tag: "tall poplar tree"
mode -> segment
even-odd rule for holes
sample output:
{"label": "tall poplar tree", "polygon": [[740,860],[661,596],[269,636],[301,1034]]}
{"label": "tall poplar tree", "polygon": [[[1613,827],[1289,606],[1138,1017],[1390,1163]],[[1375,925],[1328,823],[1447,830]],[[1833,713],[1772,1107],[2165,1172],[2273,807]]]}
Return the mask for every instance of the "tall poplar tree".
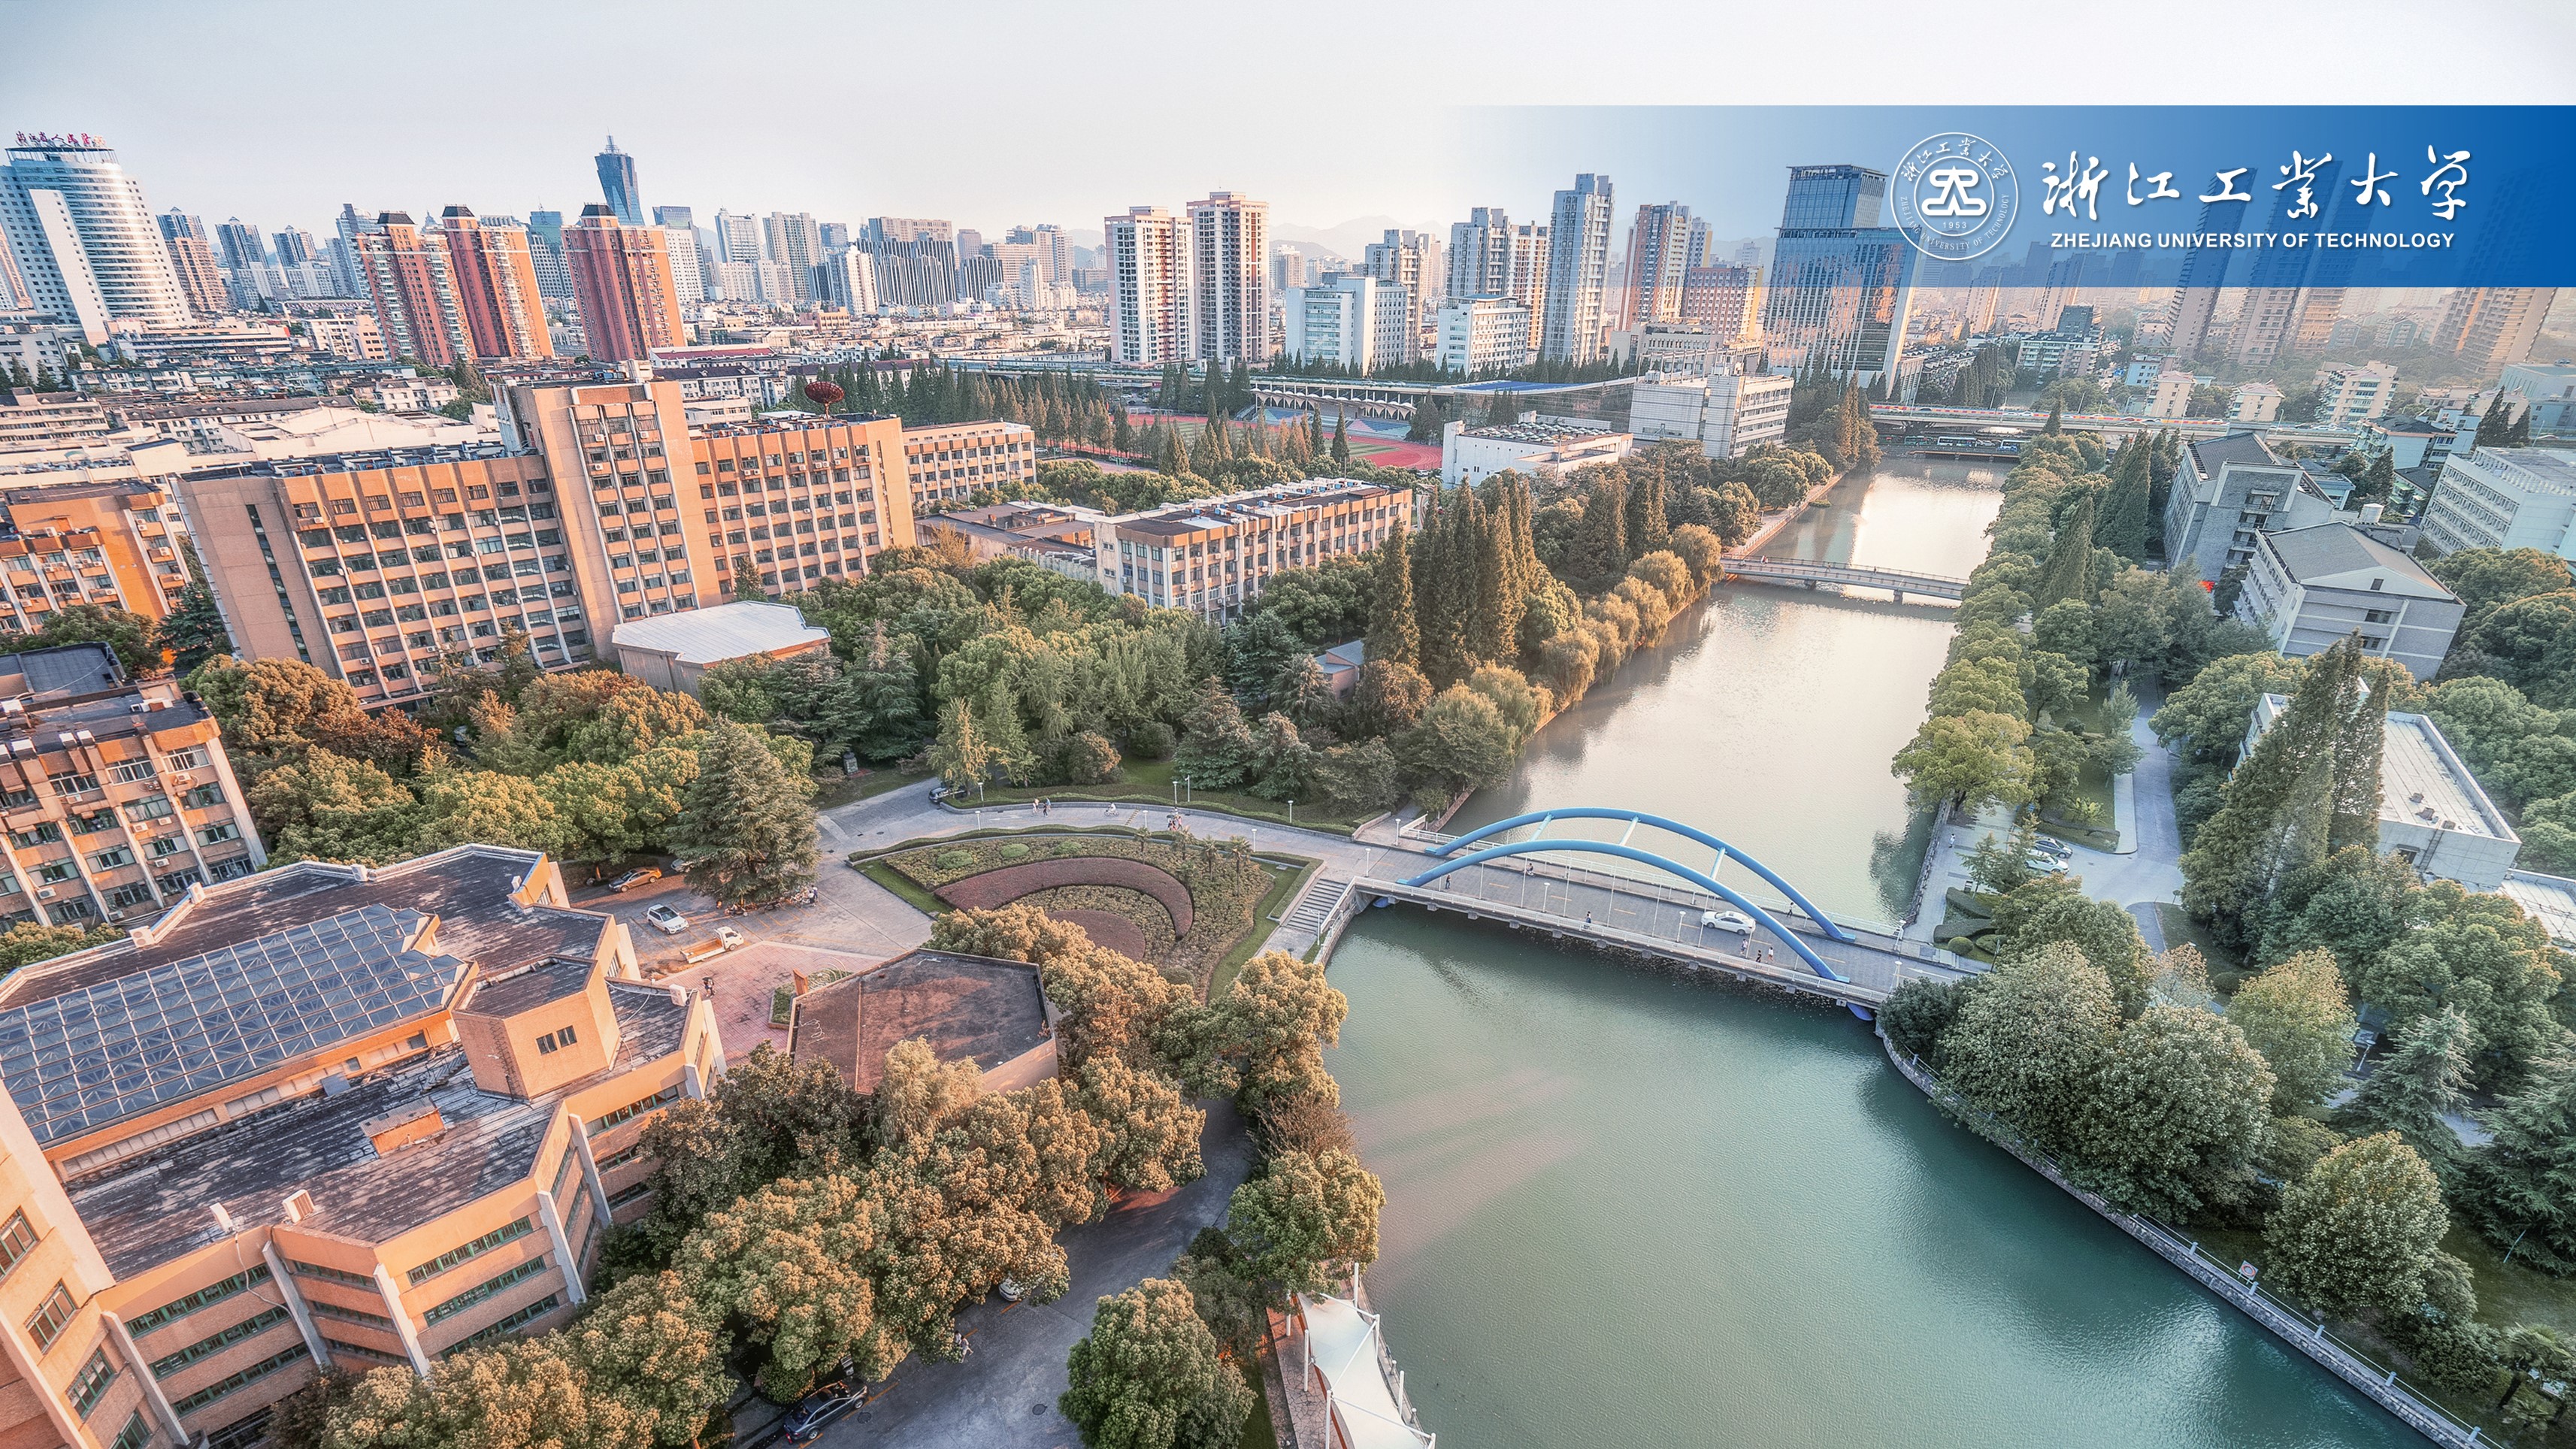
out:
{"label": "tall poplar tree", "polygon": [[2144,563],[2146,556],[2151,485],[2147,447],[2139,440],[2125,444],[2113,466],[2113,482],[2104,499],[2094,531],[2093,543],[2111,549],[2132,563]]}
{"label": "tall poplar tree", "polygon": [[2365,768],[2375,781],[2377,733],[2371,733],[2372,762],[2337,763],[2337,749],[2352,737],[2351,714],[2363,708],[2357,643],[2349,638],[2313,660],[2289,704],[2225,784],[2220,809],[2201,828],[2181,863],[2185,877],[2184,904],[2232,945],[2246,946],[2261,938],[2272,892],[2291,871],[2324,860],[2335,825],[2336,801]]}
{"label": "tall poplar tree", "polygon": [[1346,414],[1337,414],[1337,420],[1332,434],[1330,452],[1336,465],[1346,467],[1351,461],[1351,452],[1348,435]]}
{"label": "tall poplar tree", "polygon": [[2095,501],[2090,495],[2077,503],[2059,527],[2033,596],[2033,613],[2070,598],[2089,605],[2093,600],[2094,539]]}
{"label": "tall poplar tree", "polygon": [[1627,489],[1616,470],[1604,470],[1586,499],[1582,518],[1577,528],[1572,555],[1577,586],[1592,594],[1612,587],[1623,574],[1628,563],[1625,511]]}

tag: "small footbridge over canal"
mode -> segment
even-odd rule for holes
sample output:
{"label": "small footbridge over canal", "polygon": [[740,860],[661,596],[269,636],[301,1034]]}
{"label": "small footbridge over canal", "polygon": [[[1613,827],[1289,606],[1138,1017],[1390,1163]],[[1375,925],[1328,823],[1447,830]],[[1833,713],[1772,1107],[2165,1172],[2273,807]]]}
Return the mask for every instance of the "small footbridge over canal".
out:
{"label": "small footbridge over canal", "polygon": [[1782,585],[1802,585],[1810,589],[1829,587],[1856,587],[1889,591],[1899,603],[1910,597],[1961,600],[1967,580],[1941,575],[1852,565],[1821,560],[1773,559],[1745,556],[1723,559],[1723,571],[1729,578]]}
{"label": "small footbridge over canal", "polygon": [[[1604,807],[1571,807],[1514,816],[1454,837],[1408,830],[1401,842],[1419,855],[1390,854],[1343,892],[1344,911],[1403,902],[1656,957],[1689,971],[1711,971],[1834,1000],[1866,1018],[1908,977],[1956,978],[1980,968],[1936,947],[1835,920],[1769,867],[1723,840],[1685,823],[1638,811]],[[1730,863],[1748,872],[1789,904],[1783,911],[1762,906],[1723,879]],[[1620,827],[1614,839],[1589,838],[1560,827],[1572,821],[1602,821]],[[1684,862],[1679,844],[1652,849],[1634,842],[1642,828],[1655,843],[1674,838],[1696,848]]]}

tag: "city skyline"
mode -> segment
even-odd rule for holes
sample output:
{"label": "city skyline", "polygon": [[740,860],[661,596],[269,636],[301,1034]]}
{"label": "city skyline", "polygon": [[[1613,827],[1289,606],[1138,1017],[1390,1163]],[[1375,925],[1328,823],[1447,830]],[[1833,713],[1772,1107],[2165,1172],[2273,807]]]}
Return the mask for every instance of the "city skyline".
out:
{"label": "city skyline", "polygon": [[[1251,18],[1194,16],[1192,26],[1155,27],[1137,5],[1135,26],[1043,24],[987,58],[1011,102],[979,110],[956,109],[940,73],[898,67],[871,74],[871,114],[938,114],[892,147],[851,126],[840,88],[823,83],[763,87],[759,116],[611,99],[564,83],[559,57],[585,53],[636,60],[685,31],[692,61],[717,77],[774,65],[791,81],[826,77],[672,6],[621,6],[617,30],[590,25],[590,9],[466,7],[420,18],[372,13],[333,27],[259,23],[256,6],[212,13],[155,4],[86,13],[21,5],[0,70],[20,128],[89,131],[115,144],[160,208],[318,230],[343,204],[432,215],[451,203],[514,216],[542,207],[572,216],[601,197],[594,159],[610,134],[637,163],[642,203],[858,219],[879,214],[946,216],[988,233],[1044,220],[1079,223],[1145,200],[1237,189],[1270,202],[1275,234],[1446,227],[1482,204],[1536,217],[1568,173],[1608,168],[1633,195],[1685,201],[1721,235],[1757,235],[1775,220],[1778,166],[1847,160],[1883,166],[1892,155],[1764,155],[1765,184],[1742,196],[1731,148],[1669,145],[1643,116],[1623,124],[1586,114],[1583,135],[1487,149],[1468,144],[1465,106],[1550,101],[1568,119],[1577,107],[1700,100],[1683,82],[1646,82],[1581,58],[1630,54],[1617,35],[1555,34],[1542,53],[1510,42],[1512,24],[1463,31],[1436,19],[1351,11],[1391,42],[1350,58],[1368,108],[1322,108],[1300,120],[1312,143],[1291,149],[1261,145],[1262,106],[1169,128],[1148,147],[1035,140],[1119,123],[1099,65],[1131,45],[1175,63],[1203,45],[1252,59],[1248,90],[1293,83],[1292,52],[1251,43],[1276,29]],[[373,126],[282,126],[271,89],[239,82],[266,67],[310,77],[374,76],[390,53],[419,75],[474,72],[488,80],[475,105],[440,115],[440,146],[388,146]],[[2173,25],[2123,38],[2115,75],[2049,66],[2017,83],[2016,98],[2036,102],[2242,100],[2198,60],[2188,11]],[[1964,102],[1991,58],[1976,26],[1951,35],[1884,37],[1859,24],[1836,36],[1848,66],[1879,71],[1867,93],[1877,103]],[[2576,79],[2547,62],[2576,38],[2576,18],[2550,7],[2500,0],[2480,8],[2535,41],[2500,52],[2481,76],[2482,99],[2535,103],[2576,101]],[[2291,67],[2266,82],[2268,100],[2438,100],[2437,81],[2396,55],[2363,50],[2328,67]],[[1675,9],[1655,20],[1678,49],[1800,42],[1796,16],[1706,15]],[[860,44],[898,54],[937,29],[929,16],[819,16],[803,22],[815,39],[799,55],[828,57]],[[2314,44],[2300,18],[2202,7],[2242,54]],[[1367,83],[1368,73],[1402,74],[1407,34],[1451,57],[1476,88]],[[1729,102],[1813,101],[1813,89],[1758,70],[1728,83]],[[100,88],[89,61],[113,53],[123,83]],[[495,26],[521,37],[509,46],[483,44]],[[848,133],[847,146],[785,139]]]}

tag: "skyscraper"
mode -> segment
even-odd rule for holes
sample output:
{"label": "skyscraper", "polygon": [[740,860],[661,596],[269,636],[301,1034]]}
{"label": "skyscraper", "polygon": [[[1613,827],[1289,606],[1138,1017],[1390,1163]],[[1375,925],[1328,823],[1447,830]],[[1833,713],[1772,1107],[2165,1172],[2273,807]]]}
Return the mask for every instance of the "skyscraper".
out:
{"label": "skyscraper", "polygon": [[82,329],[93,343],[106,340],[111,319],[158,325],[184,325],[191,311],[139,186],[124,173],[114,151],[91,137],[37,136],[7,150],[8,165],[0,170],[0,234],[5,234],[19,276],[35,309]]}
{"label": "skyscraper", "polygon": [[474,354],[480,358],[541,358],[554,356],[526,228],[512,223],[482,220],[464,206],[448,206],[442,213],[440,232],[446,243],[453,281]]}
{"label": "skyscraper", "polygon": [[626,226],[637,227],[645,225],[634,157],[619,150],[611,135],[604,151],[595,157],[597,171],[606,203],[616,217]]}
{"label": "skyscraper", "polygon": [[1907,325],[1916,252],[1895,228],[1879,227],[1886,175],[1854,165],[1793,166],[1764,303],[1762,331],[1771,370],[1785,372],[1818,362],[1867,386],[1886,379],[1894,397]]}
{"label": "skyscraper", "polygon": [[449,367],[473,353],[446,238],[438,229],[420,230],[407,212],[380,212],[374,228],[357,236],[358,256],[385,341],[395,354],[438,368]]}
{"label": "skyscraper", "polygon": [[1693,267],[1684,274],[1678,320],[1694,324],[1714,335],[1721,342],[1753,342],[1759,338],[1761,288],[1758,270],[1733,264]]}
{"label": "skyscraper", "polygon": [[1191,356],[1212,366],[1236,362],[1261,363],[1270,357],[1267,205],[1235,192],[1219,191],[1187,204],[1188,232],[1192,249]]}
{"label": "skyscraper", "polygon": [[756,264],[764,260],[761,219],[751,215],[730,213],[720,210],[715,217],[719,261],[725,263]]}
{"label": "skyscraper", "polygon": [[1608,175],[1578,174],[1573,187],[1555,193],[1549,236],[1549,253],[1541,352],[1550,361],[1592,362],[1600,356],[1603,340],[1604,294],[1614,191]]}
{"label": "skyscraper", "polygon": [[[2189,358],[2199,354],[2207,343],[2220,291],[2235,251],[2213,246],[2186,251],[2180,266],[2177,288],[2166,319],[2166,349],[2175,356]],[[2204,204],[2196,232],[2206,235],[2239,231],[2248,202],[2232,201]]]}
{"label": "skyscraper", "polygon": [[657,205],[652,208],[653,224],[666,228],[694,229],[693,208],[686,206]]}
{"label": "skyscraper", "polygon": [[1548,226],[1536,223],[1521,223],[1510,229],[1507,295],[1520,302],[1528,313],[1530,329],[1528,352],[1533,358],[1540,354],[1544,336],[1550,246]]}
{"label": "skyscraper", "polygon": [[815,296],[816,266],[824,259],[820,228],[809,213],[771,213],[764,221],[763,227],[770,260],[788,267],[794,286],[794,300],[810,300]]}
{"label": "skyscraper", "polygon": [[577,223],[565,231],[566,256],[591,358],[601,361],[646,360],[653,349],[682,347],[686,340],[681,308],[667,252],[667,235],[661,228],[624,225],[606,205],[589,205]]}
{"label": "skyscraper", "polygon": [[1124,215],[1104,217],[1105,246],[1112,287],[1110,322],[1113,359],[1127,364],[1160,365],[1187,360],[1191,341],[1188,315],[1191,298],[1189,222],[1159,207],[1137,206]]}
{"label": "skyscraper", "polygon": [[335,235],[331,243],[332,261],[339,271],[342,295],[363,296],[366,292],[365,280],[357,258],[355,237],[373,224],[356,212],[353,204],[344,202],[341,213],[334,219]]}
{"label": "skyscraper", "polygon": [[1445,298],[1452,300],[1509,295],[1513,229],[1504,208],[1496,207],[1473,207],[1468,220],[1451,225]]}
{"label": "skyscraper", "polygon": [[173,209],[156,217],[170,259],[190,308],[203,317],[221,316],[228,308],[228,300],[221,272],[214,257],[209,233],[202,219]]}
{"label": "skyscraper", "polygon": [[[1686,205],[1676,202],[1640,205],[1632,223],[1626,257],[1625,284],[1619,324],[1623,329],[1678,320],[1680,313],[1685,274],[1696,262],[1693,223]],[[1704,229],[1697,236],[1704,241]]]}

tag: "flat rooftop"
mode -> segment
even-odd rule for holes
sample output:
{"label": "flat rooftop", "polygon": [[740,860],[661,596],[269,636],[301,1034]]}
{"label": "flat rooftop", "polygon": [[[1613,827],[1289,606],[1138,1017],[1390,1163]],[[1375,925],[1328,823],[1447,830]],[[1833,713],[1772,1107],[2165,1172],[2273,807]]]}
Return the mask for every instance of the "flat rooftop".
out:
{"label": "flat rooftop", "polygon": [[383,449],[301,458],[262,459],[191,474],[192,480],[215,480],[249,477],[281,477],[375,471],[469,461],[527,457],[542,467],[541,456],[494,442]]}
{"label": "flat rooftop", "polygon": [[1563,441],[1617,436],[1616,430],[1608,428],[1587,428],[1561,424],[1521,422],[1468,428],[1463,430],[1462,436],[1475,439],[1547,445]]}
{"label": "flat rooftop", "polygon": [[880,1078],[886,1052],[906,1039],[925,1038],[941,1061],[971,1060],[986,1071],[1025,1054],[1050,1038],[1037,969],[1029,964],[922,949],[810,992],[798,1002],[791,1051],[828,1060],[857,1091],[872,1091]]}
{"label": "flat rooftop", "polygon": [[796,606],[746,599],[623,622],[615,626],[612,637],[615,645],[671,653],[679,662],[704,665],[828,641],[829,631],[809,625]]}
{"label": "flat rooftop", "polygon": [[[309,1190],[315,1207],[304,1227],[380,1243],[531,1175],[560,1098],[673,1053],[681,1046],[689,1008],[664,986],[612,981],[610,991],[622,1038],[617,1062],[548,1096],[523,1101],[476,1088],[462,1046],[446,1045],[359,1081],[337,1095],[303,1097],[133,1161],[72,1190],[73,1206],[117,1278],[129,1277],[229,1235],[212,1211],[222,1206],[240,1229],[283,1222],[283,1198],[299,1188]],[[424,1114],[423,1101],[440,1111],[441,1133],[379,1156],[367,1129],[385,1119]]]}
{"label": "flat rooftop", "polygon": [[2517,838],[2432,722],[2422,715],[2393,712],[2388,716],[2381,770],[2382,818],[2461,834],[2508,840]]}
{"label": "flat rooftop", "polygon": [[2515,902],[2530,916],[2541,923],[2553,941],[2564,948],[2576,949],[2576,879],[2515,870],[2508,873],[2498,892]]}

